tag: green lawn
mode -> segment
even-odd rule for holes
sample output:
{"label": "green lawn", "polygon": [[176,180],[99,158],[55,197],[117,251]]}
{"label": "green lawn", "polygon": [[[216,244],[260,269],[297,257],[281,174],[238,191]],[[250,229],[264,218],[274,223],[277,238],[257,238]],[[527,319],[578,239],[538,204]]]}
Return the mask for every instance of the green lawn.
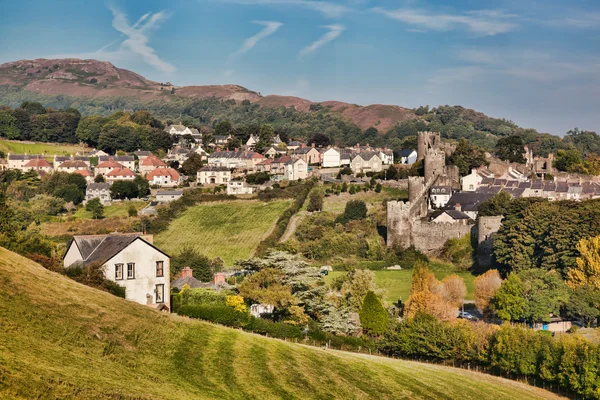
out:
{"label": "green lawn", "polygon": [[[410,293],[410,289],[412,274],[412,270],[382,270],[374,271],[375,275],[375,282],[378,287],[387,289],[385,301],[389,303],[394,303],[400,298],[405,302],[408,298]],[[432,271],[438,280],[440,280],[449,275],[456,274],[464,279],[467,290],[467,294],[466,299],[471,301],[474,297],[474,280],[475,276],[468,272],[435,271]],[[344,271],[333,271],[325,278],[328,283],[334,278],[346,274]]]}
{"label": "green lawn", "polygon": [[[142,201],[124,201],[122,202],[115,202],[108,206],[105,206],[104,211],[104,215],[106,218],[115,217],[126,217],[129,215],[128,212],[130,205],[134,205],[138,211],[146,206],[149,203]],[[92,214],[83,207],[74,212],[74,216],[79,219],[92,219]]]}
{"label": "green lawn", "polygon": [[225,202],[205,203],[191,207],[169,225],[168,229],[155,237],[155,243],[169,254],[176,254],[185,246],[192,246],[205,255],[211,258],[218,257],[222,258],[227,266],[232,265],[235,260],[250,258],[260,241],[269,234],[277,219],[290,204],[290,200],[280,201],[264,202],[252,200],[238,200]]}
{"label": "green lawn", "polygon": [[[326,211],[336,213],[342,213],[344,210],[346,202],[353,200],[361,200],[365,202],[370,209],[375,205],[381,205],[385,200],[409,198],[407,191],[392,188],[384,187],[382,191],[379,193],[372,191],[365,192],[361,191],[351,196],[347,191],[338,195],[332,194],[324,199],[323,211]],[[325,185],[320,188],[324,191],[327,188],[331,188],[331,185]]]}
{"label": "green lawn", "polygon": [[0,389],[0,399],[88,399],[103,400],[255,399],[475,399],[479,400],[530,399],[557,399],[556,395],[517,382],[460,369],[322,349],[263,337],[203,322],[158,312],[152,309],[79,284],[0,247]]}
{"label": "green lawn", "polygon": [[34,154],[40,154],[45,153],[46,157],[50,159],[54,155],[70,155],[78,152],[89,151],[89,148],[72,144],[38,143],[40,142],[33,143],[29,142],[9,141],[4,139],[0,141],[0,150],[1,150],[7,153],[9,152],[19,154],[27,153]]}

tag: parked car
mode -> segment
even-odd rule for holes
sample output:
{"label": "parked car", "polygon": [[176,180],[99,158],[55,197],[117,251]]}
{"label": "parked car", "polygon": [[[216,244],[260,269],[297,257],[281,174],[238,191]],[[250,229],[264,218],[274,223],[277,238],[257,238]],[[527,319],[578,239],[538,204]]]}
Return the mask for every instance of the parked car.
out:
{"label": "parked car", "polygon": [[471,320],[475,319],[475,317],[471,314],[469,312],[459,311],[457,317],[458,318],[466,319]]}

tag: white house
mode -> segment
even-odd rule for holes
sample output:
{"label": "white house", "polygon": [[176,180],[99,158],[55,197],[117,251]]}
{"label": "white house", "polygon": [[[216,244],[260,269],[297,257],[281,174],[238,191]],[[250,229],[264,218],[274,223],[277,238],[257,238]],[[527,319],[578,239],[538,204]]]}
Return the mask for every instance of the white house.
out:
{"label": "white house", "polygon": [[384,149],[379,151],[379,156],[382,162],[382,164],[387,165],[392,165],[394,162],[394,155],[392,150],[386,149]]}
{"label": "white house", "polygon": [[172,168],[157,168],[146,175],[146,179],[149,181],[150,185],[154,185],[164,187],[174,187],[178,186],[181,182],[181,176],[178,171]]}
{"label": "white house", "polygon": [[125,168],[125,166],[111,159],[109,159],[98,163],[100,164],[98,164],[95,168],[95,173],[98,175],[105,175],[112,171],[116,169],[121,169]]}
{"label": "white house", "polygon": [[111,183],[119,180],[132,181],[134,180],[136,176],[135,173],[128,168],[122,168],[120,169],[115,169],[105,175],[106,181]]}
{"label": "white house", "polygon": [[125,288],[126,299],[162,310],[170,310],[170,257],[152,244],[152,235],[144,235],[140,233],[125,234],[113,233],[106,235],[86,235],[74,236],[67,248],[63,261],[64,268],[70,268],[76,266],[102,266],[105,277],[110,280]]}
{"label": "white house", "polygon": [[474,192],[478,189],[482,182],[483,177],[477,173],[476,169],[472,169],[471,173],[461,178],[461,184],[463,192]]}
{"label": "white house", "polygon": [[231,170],[225,167],[211,166],[206,166],[197,171],[197,182],[200,184],[218,184],[216,185],[227,184],[231,179]]}
{"label": "white house", "polygon": [[399,162],[400,164],[409,165],[414,164],[417,160],[417,153],[415,150],[411,149],[403,149],[398,153],[399,157]]}
{"label": "white house", "polygon": [[247,182],[243,181],[230,181],[227,185],[227,195],[240,195],[251,194],[255,192],[256,188],[247,184]]}
{"label": "white house", "polygon": [[86,188],[86,202],[94,198],[99,198],[103,204],[110,203],[111,199],[110,188],[110,184],[102,182],[103,183],[89,183]]}
{"label": "white house", "polygon": [[461,211],[457,210],[444,210],[442,213],[432,220],[433,223],[443,223],[460,224],[467,225],[472,219],[465,213]]}
{"label": "white house", "polygon": [[308,176],[308,164],[303,159],[300,158],[296,159],[292,159],[285,163],[284,168],[284,173],[285,179],[292,181],[299,180],[305,180]]}
{"label": "white house", "polygon": [[57,166],[55,166],[55,167],[58,172],[62,172],[73,173],[79,170],[88,170],[89,168],[88,164],[81,160],[68,160],[61,163]]}
{"label": "white house", "polygon": [[107,161],[111,160],[116,162],[131,170],[135,170],[135,157],[133,156],[120,156],[117,155],[113,156],[102,156],[98,157],[98,159],[99,165],[105,161]]}
{"label": "white house", "polygon": [[39,173],[52,173],[53,169],[52,165],[46,160],[43,158],[30,159],[24,166],[20,169],[25,172],[28,171],[35,171]]}
{"label": "white house", "polygon": [[336,148],[332,147],[324,151],[322,155],[322,167],[324,168],[339,167],[341,164],[341,154]]}
{"label": "white house", "polygon": [[373,152],[362,152],[357,154],[352,158],[350,166],[355,173],[374,172],[379,172],[383,169],[382,162],[377,153]]}
{"label": "white house", "polygon": [[201,135],[199,131],[195,128],[191,128],[184,126],[181,124],[174,124],[168,126],[164,129],[165,131],[166,132],[172,135],[177,135],[182,136],[187,134],[191,135],[196,139],[199,135],[200,141],[201,139]]}
{"label": "white house", "polygon": [[152,155],[140,160],[139,165],[139,174],[145,175],[150,172],[158,168],[167,168],[167,165],[161,160],[157,156]]}
{"label": "white house", "polygon": [[14,154],[8,153],[7,157],[8,167],[10,169],[16,169],[23,170],[24,166],[32,159],[40,159],[45,157],[42,155],[18,154]]}
{"label": "white house", "polygon": [[452,188],[449,186],[432,186],[430,190],[429,207],[431,209],[438,209],[443,207],[447,204],[451,197],[452,193]]}
{"label": "white house", "polygon": [[170,202],[176,200],[177,200],[182,197],[184,191],[180,190],[171,190],[169,191],[158,191],[156,195],[156,200],[160,202]]}
{"label": "white house", "polygon": [[246,145],[248,148],[252,148],[258,143],[259,139],[258,135],[256,136],[253,134],[252,133],[246,143]]}

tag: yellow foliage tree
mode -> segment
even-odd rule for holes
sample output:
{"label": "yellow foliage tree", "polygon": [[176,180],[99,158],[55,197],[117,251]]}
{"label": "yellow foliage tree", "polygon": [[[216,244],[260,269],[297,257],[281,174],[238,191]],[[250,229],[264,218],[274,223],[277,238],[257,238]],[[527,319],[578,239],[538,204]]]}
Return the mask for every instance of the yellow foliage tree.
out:
{"label": "yellow foliage tree", "polygon": [[242,296],[236,295],[231,295],[226,297],[226,305],[233,308],[237,311],[241,313],[247,312],[246,311],[247,307]]}
{"label": "yellow foliage tree", "polygon": [[487,313],[490,301],[502,284],[502,280],[498,271],[496,270],[488,270],[483,274],[474,279],[475,290],[474,294],[476,307],[482,312]]}
{"label": "yellow foliage tree", "polygon": [[567,272],[567,282],[570,287],[575,288],[585,285],[590,285],[600,290],[600,236],[588,239],[581,239],[577,245],[577,249],[581,255],[576,260],[576,266],[570,268]]}
{"label": "yellow foliage tree", "polygon": [[290,315],[288,319],[285,322],[292,325],[305,325],[309,322],[309,318],[304,311],[304,307],[295,305],[288,308],[288,311]]}
{"label": "yellow foliage tree", "polygon": [[465,285],[464,280],[457,275],[453,274],[446,277],[442,280],[442,285],[443,295],[447,300],[451,304],[456,307],[460,307],[463,303],[466,295],[467,290]]}

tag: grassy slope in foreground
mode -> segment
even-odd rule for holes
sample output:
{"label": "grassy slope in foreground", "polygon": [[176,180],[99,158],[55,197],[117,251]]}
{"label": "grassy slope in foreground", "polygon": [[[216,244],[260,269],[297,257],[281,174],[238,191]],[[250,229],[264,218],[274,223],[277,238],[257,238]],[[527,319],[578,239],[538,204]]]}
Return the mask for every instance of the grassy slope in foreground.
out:
{"label": "grassy slope in foreground", "polygon": [[227,266],[232,265],[235,260],[250,258],[260,241],[269,234],[277,219],[290,204],[290,200],[265,202],[250,200],[236,200],[226,202],[204,203],[189,208],[176,219],[170,223],[168,229],[155,237],[155,243],[165,251],[172,256],[177,254],[184,246],[189,245],[196,248],[199,252],[211,258],[218,257],[222,258]]}
{"label": "grassy slope in foreground", "polygon": [[19,399],[37,398],[118,399],[295,399],[369,398],[380,399],[508,399],[557,398],[550,393],[512,381],[451,368],[317,349],[266,338],[201,322],[159,313],[151,309],[84,286],[43,268],[27,259],[0,248],[0,398]]}

